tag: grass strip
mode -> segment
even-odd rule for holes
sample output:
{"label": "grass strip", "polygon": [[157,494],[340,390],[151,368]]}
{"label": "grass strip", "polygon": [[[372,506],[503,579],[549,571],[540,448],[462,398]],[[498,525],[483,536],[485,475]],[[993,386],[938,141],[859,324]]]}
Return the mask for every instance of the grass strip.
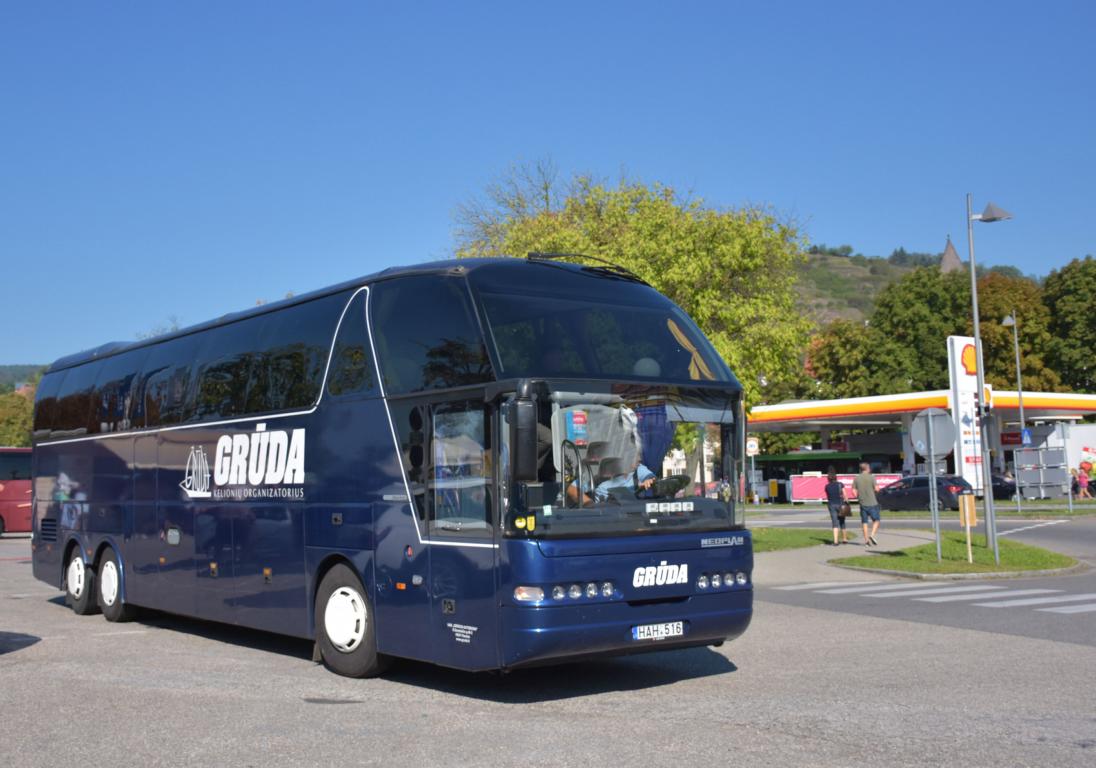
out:
{"label": "grass strip", "polygon": [[880,551],[871,555],[842,558],[829,561],[834,564],[917,573],[952,574],[1033,571],[1066,568],[1076,564],[1076,560],[1064,555],[999,537],[1000,565],[995,564],[992,551],[986,548],[984,535],[972,535],[972,551],[974,562],[968,563],[964,533],[944,532],[942,539],[942,560],[937,562],[935,542],[897,551]]}
{"label": "grass strip", "polygon": [[[826,529],[782,528],[778,527],[768,528],[751,528],[754,552],[765,552],[810,547],[828,543],[832,543],[832,529]],[[850,534],[850,540],[856,538]]]}
{"label": "grass strip", "polygon": [[[995,511],[998,518],[1003,517],[1041,519],[1060,517],[1080,517],[1096,515],[1096,503],[1091,502],[1079,503],[1075,502],[1071,513],[1065,502],[1027,501],[1018,513],[1014,501],[995,501]],[[828,512],[817,505],[805,504],[796,505],[778,504],[772,505],[748,506],[746,512],[747,519],[762,517],[779,512],[817,513],[821,521],[828,521]],[[929,519],[931,514],[927,507],[924,511],[902,510],[882,510],[882,518],[905,519]],[[958,519],[958,513],[951,510],[941,510],[941,520]],[[977,505],[979,521],[984,516],[983,505],[980,499]],[[858,507],[854,505],[851,520],[859,521]]]}

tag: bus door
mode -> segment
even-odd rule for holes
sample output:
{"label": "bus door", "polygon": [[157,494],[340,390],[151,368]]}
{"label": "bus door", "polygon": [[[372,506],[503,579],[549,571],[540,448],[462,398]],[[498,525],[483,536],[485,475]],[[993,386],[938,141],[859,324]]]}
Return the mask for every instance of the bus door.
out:
{"label": "bus door", "polygon": [[[379,652],[427,661],[434,661],[430,614],[430,570],[429,545],[423,542],[425,521],[424,448],[429,406],[417,401],[399,400],[392,403],[390,409],[391,422],[400,445],[395,464],[389,472],[379,472],[378,477],[387,474],[389,482],[378,489],[383,501],[373,505],[375,607],[377,615],[377,643]],[[376,464],[383,466],[384,459],[378,456]]]}
{"label": "bus door", "polygon": [[484,403],[482,396],[435,403],[430,407],[425,456],[425,532],[430,540],[430,610],[436,662],[467,669],[498,667],[497,607],[497,486],[495,482],[496,432],[494,409]]}

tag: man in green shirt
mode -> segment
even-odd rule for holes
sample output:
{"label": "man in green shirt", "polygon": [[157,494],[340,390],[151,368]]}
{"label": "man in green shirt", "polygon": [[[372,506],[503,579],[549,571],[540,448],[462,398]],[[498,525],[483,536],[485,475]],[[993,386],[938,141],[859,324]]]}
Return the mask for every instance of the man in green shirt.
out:
{"label": "man in green shirt", "polygon": [[[876,481],[867,462],[860,464],[860,472],[854,480],[854,486],[856,490],[858,499],[865,546],[879,545],[875,537],[880,524],[880,507],[876,495]],[[869,534],[869,519],[872,524]]]}

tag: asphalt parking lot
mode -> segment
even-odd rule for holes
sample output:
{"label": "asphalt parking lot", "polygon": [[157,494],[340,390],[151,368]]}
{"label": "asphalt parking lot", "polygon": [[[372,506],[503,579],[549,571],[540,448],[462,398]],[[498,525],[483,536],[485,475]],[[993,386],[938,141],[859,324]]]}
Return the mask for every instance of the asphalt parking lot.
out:
{"label": "asphalt parking lot", "polygon": [[804,606],[757,601],[754,623],[743,638],[720,648],[661,653],[496,675],[471,675],[413,663],[400,664],[382,680],[353,680],[338,677],[310,661],[310,644],[231,627],[158,615],[130,624],[109,624],[101,616],[77,617],[64,607],[59,593],[31,578],[27,538],[0,538],[0,765],[45,766],[81,762],[123,765],[621,765],[1091,765],[1096,751],[1096,648],[1087,645],[841,612],[833,601]]}

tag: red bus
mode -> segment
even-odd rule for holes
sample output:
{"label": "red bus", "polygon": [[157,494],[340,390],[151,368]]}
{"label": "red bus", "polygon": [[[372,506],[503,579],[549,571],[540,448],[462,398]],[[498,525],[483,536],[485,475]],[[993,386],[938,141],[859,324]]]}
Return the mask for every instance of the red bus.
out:
{"label": "red bus", "polygon": [[0,533],[31,532],[32,495],[31,472],[31,448],[22,448],[0,447]]}

